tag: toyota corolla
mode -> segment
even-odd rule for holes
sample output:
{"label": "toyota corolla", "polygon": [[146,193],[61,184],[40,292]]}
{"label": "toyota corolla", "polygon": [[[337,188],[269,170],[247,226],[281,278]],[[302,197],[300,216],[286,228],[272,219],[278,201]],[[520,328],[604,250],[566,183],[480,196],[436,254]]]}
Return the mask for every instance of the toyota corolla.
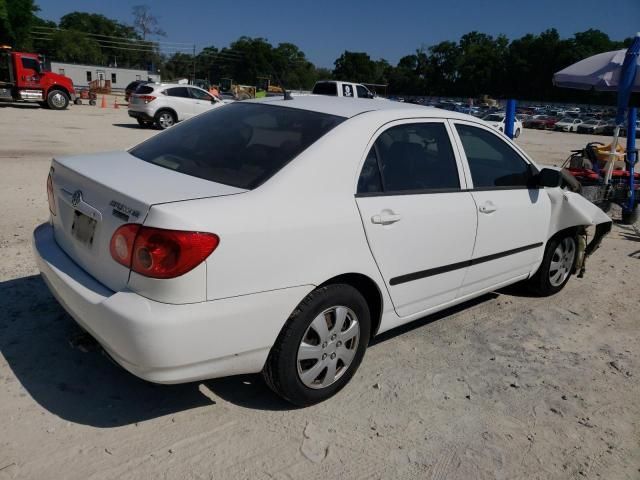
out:
{"label": "toyota corolla", "polygon": [[125,151],[53,159],[47,183],[50,221],[34,230],[34,250],[42,276],[58,301],[82,327],[92,334],[116,362],[135,375],[158,383],[174,383],[261,371],[270,387],[292,403],[305,406],[328,398],[342,388],[354,374],[373,335],[521,280],[541,296],[560,291],[574,272],[583,271],[585,260],[611,226],[610,218],[578,194],[562,188],[560,171],[539,167],[514,143],[479,119],[450,111],[395,102],[312,97],[240,102],[202,114]]}

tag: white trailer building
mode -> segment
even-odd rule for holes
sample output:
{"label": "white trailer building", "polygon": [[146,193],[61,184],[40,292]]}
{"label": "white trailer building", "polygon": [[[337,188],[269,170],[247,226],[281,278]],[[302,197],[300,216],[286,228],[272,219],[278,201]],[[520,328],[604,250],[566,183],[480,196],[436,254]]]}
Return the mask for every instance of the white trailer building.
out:
{"label": "white trailer building", "polygon": [[74,87],[87,87],[91,81],[98,80],[105,80],[110,81],[112,90],[124,90],[129,83],[138,80],[147,80],[157,82],[161,81],[160,75],[152,73],[142,69],[133,69],[91,65],[85,65],[51,61],[51,72],[62,74],[72,79]]}

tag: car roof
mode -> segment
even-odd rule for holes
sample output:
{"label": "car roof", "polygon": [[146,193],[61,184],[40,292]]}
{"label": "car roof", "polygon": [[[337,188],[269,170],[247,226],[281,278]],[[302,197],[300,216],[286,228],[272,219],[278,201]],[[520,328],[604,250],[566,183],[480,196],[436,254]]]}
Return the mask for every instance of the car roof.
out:
{"label": "car roof", "polygon": [[391,117],[397,116],[414,117],[455,118],[464,119],[475,118],[465,114],[428,106],[399,102],[383,99],[368,99],[348,98],[320,95],[303,95],[301,96],[293,96],[290,100],[286,100],[282,97],[269,97],[265,99],[246,100],[245,102],[262,103],[317,112],[349,118],[368,112],[386,112]]}

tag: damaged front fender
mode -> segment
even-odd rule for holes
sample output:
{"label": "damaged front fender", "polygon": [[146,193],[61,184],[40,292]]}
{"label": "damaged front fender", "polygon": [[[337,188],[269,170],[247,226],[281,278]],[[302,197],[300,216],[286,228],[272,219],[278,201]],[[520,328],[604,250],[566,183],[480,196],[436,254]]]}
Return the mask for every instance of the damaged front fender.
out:
{"label": "damaged front fender", "polygon": [[[548,238],[550,238],[558,232],[571,228],[576,228],[578,233],[584,240],[578,242],[578,255],[575,268],[580,278],[584,273],[586,260],[599,246],[604,236],[611,230],[612,220],[602,210],[579,194],[557,188],[547,190],[551,203],[551,219],[549,227]],[[586,242],[587,227],[595,227],[593,237],[590,242]]]}

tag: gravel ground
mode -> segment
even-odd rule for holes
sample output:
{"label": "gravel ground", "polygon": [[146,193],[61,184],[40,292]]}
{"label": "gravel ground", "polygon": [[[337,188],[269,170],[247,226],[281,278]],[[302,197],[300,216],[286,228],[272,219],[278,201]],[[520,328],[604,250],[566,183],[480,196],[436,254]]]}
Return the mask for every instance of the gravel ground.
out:
{"label": "gravel ground", "polygon": [[[123,149],[156,133],[138,128],[122,110],[77,106],[63,113],[24,107],[0,107],[0,205],[0,479],[127,479],[294,478],[555,479],[640,479],[640,360],[639,327],[640,237],[638,230],[617,224],[588,264],[584,279],[572,279],[562,293],[547,299],[532,298],[515,286],[384,334],[373,342],[357,375],[341,393],[325,403],[306,409],[293,409],[272,394],[258,376],[245,376],[174,386],[155,385],[139,380],[111,363],[52,298],[36,272],[29,239],[34,226],[47,219],[45,180],[52,155]],[[540,163],[557,164],[587,141],[607,138],[525,130],[518,142]]]}

